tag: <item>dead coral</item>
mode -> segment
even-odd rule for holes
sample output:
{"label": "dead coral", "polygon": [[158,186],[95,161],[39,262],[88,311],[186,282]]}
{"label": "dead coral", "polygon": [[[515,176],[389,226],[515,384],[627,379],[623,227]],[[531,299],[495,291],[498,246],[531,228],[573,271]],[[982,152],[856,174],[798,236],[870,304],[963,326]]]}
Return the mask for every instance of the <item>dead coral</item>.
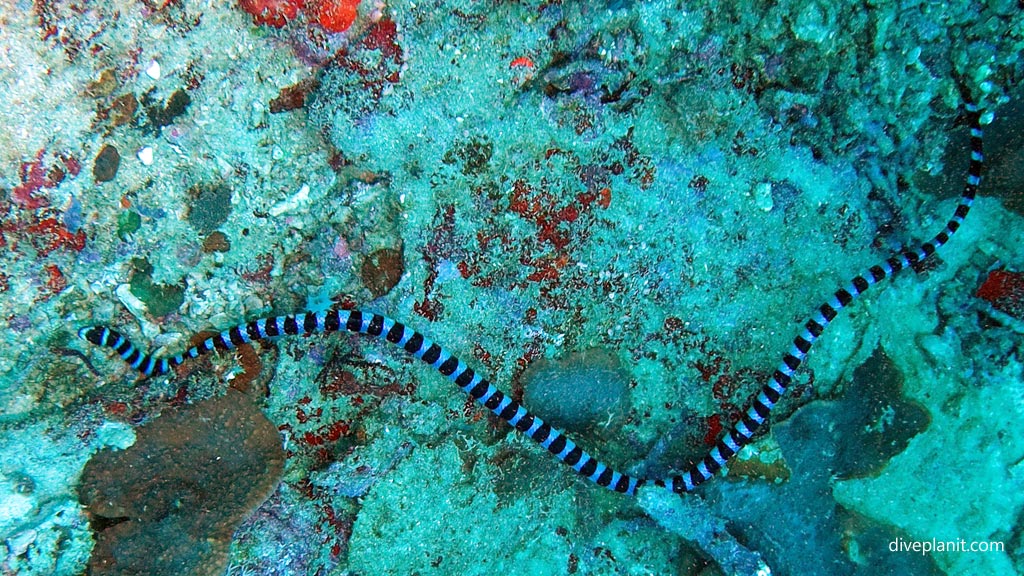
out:
{"label": "dead coral", "polygon": [[210,576],[224,574],[231,535],[244,518],[268,497],[282,476],[284,455],[276,428],[244,395],[229,389],[226,395],[167,412],[139,429],[136,444],[125,451],[102,451],[92,458],[85,467],[79,492],[96,532],[96,543],[89,566],[92,576],[145,574],[149,575]]}

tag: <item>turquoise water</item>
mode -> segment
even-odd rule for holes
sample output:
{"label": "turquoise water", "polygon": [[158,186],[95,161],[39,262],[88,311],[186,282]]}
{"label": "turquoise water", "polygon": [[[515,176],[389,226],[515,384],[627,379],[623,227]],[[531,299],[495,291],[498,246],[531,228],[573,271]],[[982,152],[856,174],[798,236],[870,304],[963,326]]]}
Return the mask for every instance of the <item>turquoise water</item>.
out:
{"label": "turquoise water", "polygon": [[[326,34],[311,1],[275,29],[230,3],[123,1],[102,4],[18,3],[0,7],[0,79],[8,96],[0,105],[1,315],[7,322],[0,362],[0,532],[7,549],[0,565],[10,574],[1014,574],[1022,572],[1022,386],[1020,294],[993,303],[976,295],[991,270],[1024,271],[1020,193],[1023,17],[1013,2],[844,6],[820,2],[363,3],[346,33]],[[714,478],[682,498],[650,485],[633,498],[595,486],[471,401],[439,373],[375,338],[346,334],[287,337],[184,363],[168,375],[143,379],[111,354],[76,337],[80,327],[106,324],[143,349],[170,355],[233,325],[262,317],[342,306],[383,313],[424,333],[542,416],[557,415],[577,444],[622,472],[654,479],[681,472],[701,458],[765,383],[811,312],[850,278],[904,248],[932,238],[951,217],[968,170],[964,95],[982,105],[988,168],[972,211],[941,253],[845,307],[815,345],[763,432]]]}

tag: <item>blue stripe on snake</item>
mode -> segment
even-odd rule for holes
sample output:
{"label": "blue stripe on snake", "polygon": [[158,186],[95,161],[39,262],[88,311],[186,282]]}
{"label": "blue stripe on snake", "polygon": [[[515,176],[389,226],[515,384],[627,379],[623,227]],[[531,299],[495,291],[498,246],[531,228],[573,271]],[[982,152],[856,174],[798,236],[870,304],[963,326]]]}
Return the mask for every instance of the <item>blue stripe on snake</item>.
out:
{"label": "blue stripe on snake", "polygon": [[81,329],[79,335],[95,345],[112,348],[125,362],[145,376],[164,374],[186,360],[216,350],[229,350],[246,343],[286,335],[325,333],[343,330],[374,336],[398,346],[410,355],[428,364],[457,385],[478,403],[539,444],[580,475],[610,490],[631,495],[640,487],[649,482],[677,493],[688,492],[712,477],[755,436],[786,391],[792,377],[818,338],[839,312],[872,286],[922,261],[946,243],[958,229],[967,215],[979,186],[983,159],[980,115],[976,105],[967,104],[965,112],[970,125],[971,156],[966,183],[954,214],[938,234],[917,248],[899,253],[857,275],[819,306],[806,322],[768,381],[752,399],[743,415],[702,460],[680,475],[654,480],[633,477],[616,471],[591,456],[559,430],[549,425],[497,388],[450,352],[420,333],[391,318],[357,310],[333,311],[264,318],[230,328],[175,356],[157,357],[139,350],[122,334],[106,327],[90,327]]}

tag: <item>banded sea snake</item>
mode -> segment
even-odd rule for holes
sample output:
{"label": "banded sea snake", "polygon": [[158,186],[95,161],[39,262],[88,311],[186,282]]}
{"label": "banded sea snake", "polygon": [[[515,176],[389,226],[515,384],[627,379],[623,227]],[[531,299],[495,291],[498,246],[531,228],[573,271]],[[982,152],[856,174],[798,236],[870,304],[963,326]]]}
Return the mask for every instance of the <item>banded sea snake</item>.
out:
{"label": "banded sea snake", "polygon": [[268,317],[232,327],[175,356],[159,357],[140,351],[121,333],[103,326],[82,328],[79,336],[95,345],[111,348],[126,362],[145,377],[163,374],[186,361],[214,350],[230,350],[245,343],[287,335],[326,333],[343,330],[373,336],[391,343],[431,366],[504,421],[539,444],[580,475],[615,492],[633,495],[638,488],[649,483],[681,493],[690,491],[713,476],[745,445],[749,443],[758,429],[764,424],[814,343],[837,314],[870,287],[925,259],[946,243],[958,229],[968,213],[978,188],[983,160],[980,112],[974,104],[967,103],[966,114],[970,128],[970,160],[966,182],[955,212],[940,232],[917,248],[898,253],[855,276],[815,310],[808,319],[768,381],[750,401],[745,413],[716,444],[705,457],[680,475],[652,480],[630,476],[614,470],[591,456],[559,430],[550,426],[493,385],[454,355],[419,332],[385,316],[353,310],[333,310],[322,313],[309,312],[290,316]]}

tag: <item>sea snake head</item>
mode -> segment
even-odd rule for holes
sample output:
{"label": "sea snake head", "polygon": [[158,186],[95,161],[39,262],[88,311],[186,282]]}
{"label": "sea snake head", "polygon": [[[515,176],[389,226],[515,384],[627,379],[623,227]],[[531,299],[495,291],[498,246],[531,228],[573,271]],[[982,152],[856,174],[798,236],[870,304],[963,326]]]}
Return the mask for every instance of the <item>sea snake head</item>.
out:
{"label": "sea snake head", "polygon": [[84,327],[78,330],[78,336],[83,339],[95,345],[99,346],[103,346],[103,339],[104,331],[101,327],[89,326],[88,327]]}

